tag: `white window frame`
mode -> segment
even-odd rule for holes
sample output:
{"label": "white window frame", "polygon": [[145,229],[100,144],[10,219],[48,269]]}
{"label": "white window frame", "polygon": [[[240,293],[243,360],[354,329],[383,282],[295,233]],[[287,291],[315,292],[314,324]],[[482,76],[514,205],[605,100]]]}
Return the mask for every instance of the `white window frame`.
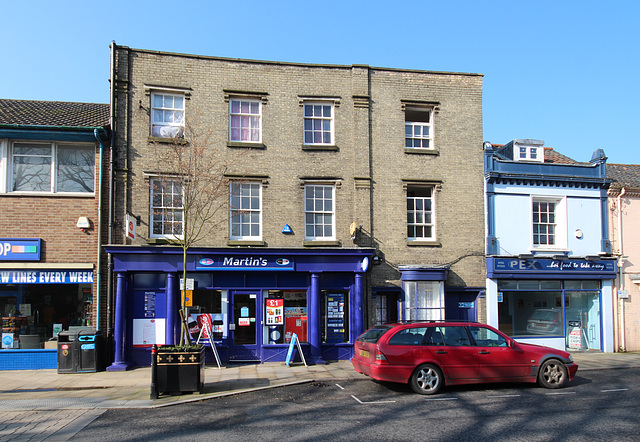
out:
{"label": "white window frame", "polygon": [[402,309],[402,320],[441,320],[445,319],[445,310],[444,285],[443,281],[423,281],[405,280],[403,283],[404,299]]}
{"label": "white window frame", "polygon": [[[330,241],[335,240],[336,235],[335,230],[335,209],[336,211],[335,190],[336,187],[334,183],[329,184],[325,183],[308,183],[304,185],[304,209],[305,217],[304,221],[305,229],[305,240],[310,241]],[[330,210],[325,209],[327,200],[325,194],[321,199],[309,194],[310,190],[319,187],[323,189],[323,195],[327,188],[331,190],[331,206]],[[331,230],[331,235],[316,235],[316,229],[320,226],[330,226]],[[330,223],[326,222],[327,215],[330,217]],[[313,226],[313,232],[308,231]],[[318,222],[321,217],[323,222]],[[313,217],[312,221],[309,217]]]}
{"label": "white window frame", "polygon": [[[229,142],[240,143],[262,143],[262,100],[250,98],[237,98],[229,98]],[[246,112],[242,112],[242,103],[249,103],[249,110],[251,110],[251,104],[258,104],[258,113]],[[246,130],[249,130],[249,139],[243,141],[242,132]],[[239,117],[240,124],[237,128],[233,124],[234,117]],[[237,112],[233,112],[234,103],[240,103],[240,110]],[[233,135],[233,130],[239,130],[240,136],[235,138]],[[252,132],[257,131],[258,136],[257,139],[252,139]],[[257,118],[257,128],[250,123]],[[246,128],[244,125],[245,119],[249,124]]]}
{"label": "white window frame", "polygon": [[[545,196],[541,195],[532,195],[530,199],[530,235],[531,249],[541,251],[565,251],[567,248],[567,217],[566,198],[562,197]],[[554,244],[535,244],[534,239],[534,225],[535,221],[534,214],[534,203],[554,203],[554,222],[549,224],[554,225]]]}
{"label": "white window frame", "polygon": [[[15,140],[7,144],[11,145],[5,150],[7,156],[3,158],[3,163],[6,163],[5,170],[6,178],[4,191],[8,193],[25,194],[35,194],[80,195],[84,196],[91,195],[95,195],[96,181],[96,174],[95,145],[88,143],[64,142],[50,142],[23,140]],[[91,168],[91,191],[65,191],[59,189],[60,177],[60,158],[59,151],[65,148],[75,148],[85,150],[92,161]],[[15,186],[15,158],[18,157],[30,157],[49,158],[49,188],[46,190],[14,190]],[[32,147],[41,146],[50,149],[49,155],[37,155],[15,154],[15,147],[22,144],[26,147]]]}
{"label": "white window frame", "polygon": [[545,162],[543,157],[544,153],[544,149],[540,147],[530,146],[516,146],[513,148],[517,149],[516,156],[516,161],[522,161]]}
{"label": "white window frame", "polygon": [[[262,183],[254,181],[245,182],[231,181],[229,184],[229,240],[262,240]],[[251,235],[250,231],[248,235],[243,235],[242,230],[246,226],[252,231],[252,226],[257,224],[258,228],[258,235]],[[234,235],[234,227],[239,226],[240,232]],[[234,192],[234,188],[239,189],[239,195]],[[257,208],[253,205],[257,196]],[[238,223],[235,219],[240,218]],[[237,198],[237,203],[233,200]],[[257,191],[257,195],[253,194]],[[247,195],[246,191],[250,192]]]}
{"label": "white window frame", "polygon": [[[335,145],[335,133],[334,129],[335,113],[335,105],[334,101],[303,101],[303,145],[312,146],[331,146]],[[311,134],[312,138],[315,138],[316,133],[324,134],[329,133],[329,140],[317,142],[313,141],[309,142],[307,140],[307,134]],[[325,117],[324,112],[325,106],[329,108],[331,113],[330,117]],[[322,111],[322,115],[316,115],[315,111],[319,109]],[[311,114],[307,116],[307,109],[311,108]],[[324,127],[327,122],[330,125],[328,130]],[[318,122],[322,127],[318,128],[314,127]]]}
{"label": "white window frame", "polygon": [[[435,241],[436,237],[436,222],[435,218],[436,214],[435,207],[435,186],[431,185],[413,185],[409,184],[406,190],[406,222],[407,240],[419,242],[422,241]],[[411,235],[409,231],[411,229],[415,230],[417,228],[422,228],[423,230],[430,229],[432,235],[428,236],[423,235],[419,236]],[[409,192],[415,189],[428,189],[430,192],[430,196],[409,196]],[[430,203],[430,208],[426,210],[426,200]],[[426,221],[427,217],[431,220]]]}
{"label": "white window frame", "polygon": [[[184,193],[182,196],[182,206],[177,206],[161,204],[160,206],[154,206],[154,197],[156,193],[156,183],[159,183],[161,189],[164,190],[166,183],[181,183],[181,179],[174,179],[162,177],[151,177],[149,180],[150,185],[149,216],[149,238],[183,239],[184,235],[185,223],[184,198]],[[173,213],[175,212],[181,212],[182,216],[181,229],[182,233],[177,235],[169,231],[168,227],[174,220],[165,219],[168,213]],[[162,233],[154,233],[154,223],[156,219],[156,215],[161,217],[160,221],[162,224]],[[162,211],[159,215],[154,214],[156,207]]]}
{"label": "white window frame", "polygon": [[[171,93],[162,91],[151,91],[151,98],[150,127],[150,136],[164,138],[184,138],[185,114],[185,108],[186,96],[182,94]],[[171,97],[173,106],[165,106],[165,97]],[[182,102],[182,107],[175,107],[175,98],[180,98]],[[159,107],[156,101],[156,97],[162,97],[163,102]],[[155,120],[158,115],[162,115],[162,118]]]}
{"label": "white window frame", "polygon": [[[414,149],[435,150],[433,125],[434,109],[431,107],[417,107],[407,106],[405,110],[405,148]],[[413,112],[424,113],[428,115],[428,122],[420,121],[412,121],[406,112]],[[416,146],[415,144],[416,140],[420,145]],[[426,128],[427,135],[424,134]],[[424,146],[425,142],[428,146]]]}

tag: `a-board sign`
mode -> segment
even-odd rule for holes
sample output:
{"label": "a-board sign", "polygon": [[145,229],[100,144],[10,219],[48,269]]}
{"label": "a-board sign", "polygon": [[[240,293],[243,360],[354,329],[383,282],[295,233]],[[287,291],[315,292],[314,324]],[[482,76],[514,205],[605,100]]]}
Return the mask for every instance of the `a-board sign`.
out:
{"label": "a-board sign", "polygon": [[297,334],[293,333],[291,339],[288,350],[285,362],[286,366],[289,367],[292,359],[294,348],[298,348],[297,349],[300,355],[301,359],[305,366],[307,365],[300,343],[298,339]]}

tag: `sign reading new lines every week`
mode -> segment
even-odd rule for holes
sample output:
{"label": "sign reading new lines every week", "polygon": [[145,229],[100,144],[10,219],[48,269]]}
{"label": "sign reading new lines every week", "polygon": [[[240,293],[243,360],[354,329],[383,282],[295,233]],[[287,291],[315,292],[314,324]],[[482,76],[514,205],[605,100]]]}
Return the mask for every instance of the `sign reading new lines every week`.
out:
{"label": "sign reading new lines every week", "polygon": [[59,284],[82,283],[94,283],[93,271],[0,271],[0,284]]}

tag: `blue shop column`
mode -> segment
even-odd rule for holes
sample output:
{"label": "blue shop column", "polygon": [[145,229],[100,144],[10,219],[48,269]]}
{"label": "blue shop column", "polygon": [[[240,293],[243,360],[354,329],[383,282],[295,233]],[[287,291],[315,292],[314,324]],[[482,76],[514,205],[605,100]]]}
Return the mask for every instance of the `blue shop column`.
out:
{"label": "blue shop column", "polygon": [[116,276],[115,312],[114,325],[114,338],[115,342],[114,357],[114,362],[107,369],[107,371],[126,371],[129,365],[125,360],[126,332],[126,313],[126,273],[120,271]]}
{"label": "blue shop column", "polygon": [[309,290],[308,321],[308,337],[311,348],[311,362],[317,364],[324,364],[327,362],[322,358],[321,349],[321,329],[322,325],[321,320],[321,299],[319,283],[319,274],[313,273],[311,275],[311,282]]}
{"label": "blue shop column", "polygon": [[364,273],[356,273],[355,280],[354,292],[352,301],[351,314],[352,319],[351,323],[350,342],[354,343],[359,336],[364,332]]}
{"label": "blue shop column", "polygon": [[175,345],[176,343],[175,337],[176,325],[179,321],[177,320],[178,316],[177,310],[178,300],[178,294],[179,290],[176,283],[177,279],[175,273],[168,273],[166,283],[166,316],[165,343],[168,345]]}

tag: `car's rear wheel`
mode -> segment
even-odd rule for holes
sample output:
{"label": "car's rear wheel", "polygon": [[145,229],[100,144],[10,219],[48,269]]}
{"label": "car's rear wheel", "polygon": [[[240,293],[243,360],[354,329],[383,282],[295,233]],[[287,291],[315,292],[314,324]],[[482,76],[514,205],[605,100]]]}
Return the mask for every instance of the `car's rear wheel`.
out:
{"label": "car's rear wheel", "polygon": [[567,369],[563,363],[556,359],[549,359],[543,363],[539,370],[538,377],[539,384],[544,387],[554,389],[564,387],[568,381],[568,374]]}
{"label": "car's rear wheel", "polygon": [[418,367],[411,376],[410,383],[413,390],[417,393],[427,395],[435,394],[440,390],[444,383],[444,378],[441,370],[437,366],[430,364],[426,364]]}

